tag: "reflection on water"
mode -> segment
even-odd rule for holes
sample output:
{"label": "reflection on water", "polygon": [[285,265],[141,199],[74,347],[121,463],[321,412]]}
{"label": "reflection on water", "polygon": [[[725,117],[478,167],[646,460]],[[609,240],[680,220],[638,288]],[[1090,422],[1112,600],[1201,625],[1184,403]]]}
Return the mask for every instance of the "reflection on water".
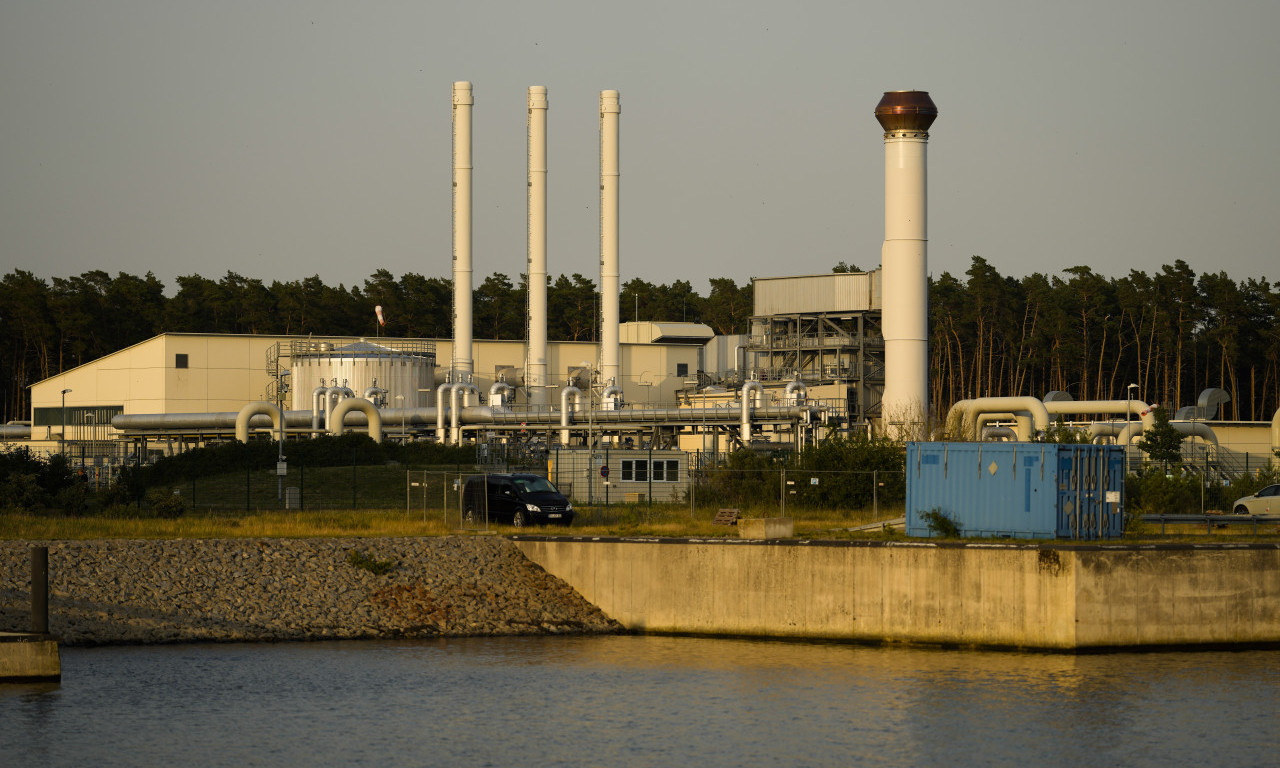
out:
{"label": "reflection on water", "polygon": [[5,764],[82,765],[302,765],[319,764],[386,765],[848,765],[1130,765],[1275,764],[1280,743],[1280,652],[1124,654],[1087,656],[975,652],[665,637],[586,637],[582,638],[485,638],[435,641],[198,645],[63,650],[64,682],[53,686],[0,686],[0,754]]}

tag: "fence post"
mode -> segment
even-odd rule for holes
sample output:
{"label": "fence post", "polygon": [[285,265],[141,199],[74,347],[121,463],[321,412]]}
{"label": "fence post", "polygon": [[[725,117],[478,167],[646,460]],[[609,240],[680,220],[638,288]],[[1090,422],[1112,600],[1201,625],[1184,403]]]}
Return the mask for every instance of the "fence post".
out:
{"label": "fence post", "polygon": [[351,509],[354,511],[357,505],[357,467],[355,457],[353,457],[352,470],[352,502]]}
{"label": "fence post", "polygon": [[247,514],[251,509],[251,473],[252,471],[251,462],[247,461],[246,470],[246,484],[245,489],[246,493],[245,498],[245,510]]}

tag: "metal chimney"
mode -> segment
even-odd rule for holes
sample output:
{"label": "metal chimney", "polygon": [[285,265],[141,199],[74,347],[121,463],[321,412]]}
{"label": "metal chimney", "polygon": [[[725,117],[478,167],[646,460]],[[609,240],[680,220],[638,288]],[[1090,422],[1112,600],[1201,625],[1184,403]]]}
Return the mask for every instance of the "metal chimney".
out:
{"label": "metal chimney", "polygon": [[928,131],[939,112],[926,91],[893,91],[885,92],[874,112],[884,131],[885,165],[885,237],[882,250],[883,334],[885,342],[886,370],[881,415],[884,428],[900,438],[917,439],[924,437],[928,405],[927,184],[926,154]]}
{"label": "metal chimney", "polygon": [[620,108],[619,92],[614,89],[600,92],[600,248],[601,304],[600,367],[601,379],[605,385],[621,385],[619,366],[619,131]]}
{"label": "metal chimney", "polygon": [[473,103],[471,82],[461,81],[453,83],[453,227],[454,333],[451,369],[451,381],[470,382],[473,364],[473,343],[472,287],[473,279],[472,254],[472,146],[471,116]]}
{"label": "metal chimney", "polygon": [[547,222],[547,151],[546,134],[548,101],[546,86],[529,86],[528,91],[528,168],[527,172],[528,202],[528,239],[527,252],[528,310],[527,347],[525,381],[528,401],[531,405],[544,405],[547,401]]}

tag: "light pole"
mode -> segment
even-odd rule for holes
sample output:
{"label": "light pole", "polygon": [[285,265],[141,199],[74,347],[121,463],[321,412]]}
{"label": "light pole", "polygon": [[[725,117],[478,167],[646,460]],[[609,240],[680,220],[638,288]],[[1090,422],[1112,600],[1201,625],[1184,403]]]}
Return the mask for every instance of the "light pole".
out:
{"label": "light pole", "polygon": [[62,427],[60,435],[60,453],[65,456],[65,446],[66,440],[65,436],[66,424],[66,394],[73,391],[69,388],[65,388],[61,390],[61,415]]}
{"label": "light pole", "polygon": [[1125,435],[1126,433],[1125,458],[1125,471],[1128,472],[1128,459],[1129,455],[1128,448],[1128,438],[1129,434],[1128,429],[1130,425],[1132,407],[1132,403],[1134,390],[1138,388],[1138,384],[1133,383],[1126,386],[1127,402]]}

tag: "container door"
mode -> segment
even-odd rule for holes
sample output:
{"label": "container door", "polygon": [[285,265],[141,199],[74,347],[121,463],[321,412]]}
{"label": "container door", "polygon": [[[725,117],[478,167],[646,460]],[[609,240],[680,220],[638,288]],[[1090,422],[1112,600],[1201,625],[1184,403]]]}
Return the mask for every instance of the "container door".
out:
{"label": "container door", "polygon": [[1078,502],[1079,488],[1078,456],[1071,446],[1059,445],[1058,450],[1056,482],[1057,486],[1057,510],[1058,528],[1057,532],[1059,537],[1080,539]]}

